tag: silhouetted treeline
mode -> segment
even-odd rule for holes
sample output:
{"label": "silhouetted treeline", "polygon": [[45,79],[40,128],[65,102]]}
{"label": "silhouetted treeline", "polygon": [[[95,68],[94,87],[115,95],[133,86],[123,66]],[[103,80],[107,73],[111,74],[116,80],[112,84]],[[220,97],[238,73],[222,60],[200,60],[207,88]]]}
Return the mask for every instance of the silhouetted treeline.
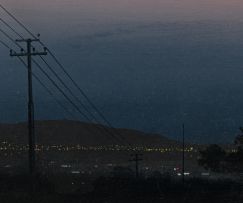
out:
{"label": "silhouetted treeline", "polygon": [[203,166],[205,169],[220,173],[243,173],[243,148],[241,147],[232,152],[227,152],[222,148],[219,146],[215,144],[209,146],[204,150],[200,151],[199,165]]}

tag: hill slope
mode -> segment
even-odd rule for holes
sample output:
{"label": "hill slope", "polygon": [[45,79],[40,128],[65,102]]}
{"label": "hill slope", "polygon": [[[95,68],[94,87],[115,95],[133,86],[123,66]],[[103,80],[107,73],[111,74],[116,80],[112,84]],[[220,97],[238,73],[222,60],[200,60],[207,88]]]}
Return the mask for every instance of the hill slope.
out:
{"label": "hill slope", "polygon": [[[157,134],[149,134],[134,130],[124,129],[112,129],[105,127],[101,125],[91,124],[82,122],[65,120],[57,120],[55,121],[36,121],[36,140],[38,144],[79,144],[84,146],[87,145],[95,146],[100,145],[106,145],[115,144],[126,145],[126,143],[138,146],[165,146],[178,145],[179,143]],[[0,124],[0,141],[7,141],[19,144],[27,144],[28,132],[26,123],[19,123],[15,124]],[[116,134],[116,137],[122,136],[119,142],[118,140],[112,138],[112,134]],[[126,142],[122,141],[122,140],[126,140]]]}

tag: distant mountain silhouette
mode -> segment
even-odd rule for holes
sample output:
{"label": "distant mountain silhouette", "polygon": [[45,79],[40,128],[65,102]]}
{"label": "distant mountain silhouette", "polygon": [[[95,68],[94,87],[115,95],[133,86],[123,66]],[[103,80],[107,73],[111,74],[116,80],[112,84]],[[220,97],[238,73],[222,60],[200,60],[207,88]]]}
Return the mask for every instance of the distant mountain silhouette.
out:
{"label": "distant mountain silhouette", "polygon": [[[145,133],[139,131],[127,129],[111,129],[107,127],[100,125],[81,122],[77,121],[63,120],[54,120],[50,121],[36,121],[36,138],[37,144],[50,144],[75,145],[79,144],[83,146],[88,146],[107,145],[116,144],[125,145],[128,143],[137,146],[166,146],[179,145],[179,143],[157,134],[153,134]],[[0,124],[0,141],[7,141],[18,144],[28,144],[28,138],[27,123],[18,123],[16,124]],[[111,137],[115,135],[120,141]],[[118,137],[122,137],[121,139]]]}

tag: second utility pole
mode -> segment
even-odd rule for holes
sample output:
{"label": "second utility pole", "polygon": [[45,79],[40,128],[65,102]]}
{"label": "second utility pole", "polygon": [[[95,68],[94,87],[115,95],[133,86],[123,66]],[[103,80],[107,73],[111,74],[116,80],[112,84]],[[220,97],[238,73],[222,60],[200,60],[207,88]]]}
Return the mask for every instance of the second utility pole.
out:
{"label": "second utility pole", "polygon": [[182,127],[182,178],[183,184],[184,186],[185,178],[185,127],[183,122]]}
{"label": "second utility pole", "polygon": [[134,154],[130,155],[134,157],[129,161],[135,162],[135,177],[138,178],[139,176],[139,162],[143,160],[142,158],[139,158],[143,155],[141,154],[135,153],[137,154]]}
{"label": "second utility pole", "polygon": [[16,53],[11,50],[10,55],[11,56],[15,56],[19,57],[23,56],[27,56],[28,79],[28,127],[29,147],[29,169],[30,175],[34,175],[35,173],[35,139],[34,128],[35,130],[34,123],[34,104],[33,99],[32,80],[32,56],[40,55],[47,55],[46,48],[44,48],[44,52],[35,52],[35,48],[34,47],[32,51],[32,45],[31,45],[33,41],[39,41],[39,39],[19,39],[21,40],[16,40],[16,42],[25,42],[27,45],[27,51],[21,50],[21,53]]}

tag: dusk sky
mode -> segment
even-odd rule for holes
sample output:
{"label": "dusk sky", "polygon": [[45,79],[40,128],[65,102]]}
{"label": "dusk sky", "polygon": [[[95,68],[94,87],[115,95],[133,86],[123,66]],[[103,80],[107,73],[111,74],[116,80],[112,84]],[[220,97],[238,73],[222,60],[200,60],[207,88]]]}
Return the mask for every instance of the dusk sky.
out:
{"label": "dusk sky", "polygon": [[[109,0],[1,0],[2,4],[18,17],[34,33],[41,33],[41,38],[58,57],[78,83],[115,127],[132,128],[148,132],[159,133],[174,138],[180,138],[181,123],[185,122],[187,139],[192,142],[216,143],[232,142],[240,126],[243,126],[243,1],[236,0]],[[4,47],[0,47],[0,95],[0,122],[16,122],[26,120],[27,73],[23,66],[14,58],[9,58],[9,52]],[[39,85],[35,82],[36,119],[64,119],[65,115],[60,108],[56,107],[50,96],[43,91]],[[1,11],[0,16],[6,20],[22,34],[29,37],[20,27]],[[0,38],[15,49],[17,48],[0,33]],[[52,65],[51,57],[46,57]],[[1,29],[7,30],[1,23]],[[39,73],[35,67],[34,72]],[[12,37],[17,38],[13,33]]]}

